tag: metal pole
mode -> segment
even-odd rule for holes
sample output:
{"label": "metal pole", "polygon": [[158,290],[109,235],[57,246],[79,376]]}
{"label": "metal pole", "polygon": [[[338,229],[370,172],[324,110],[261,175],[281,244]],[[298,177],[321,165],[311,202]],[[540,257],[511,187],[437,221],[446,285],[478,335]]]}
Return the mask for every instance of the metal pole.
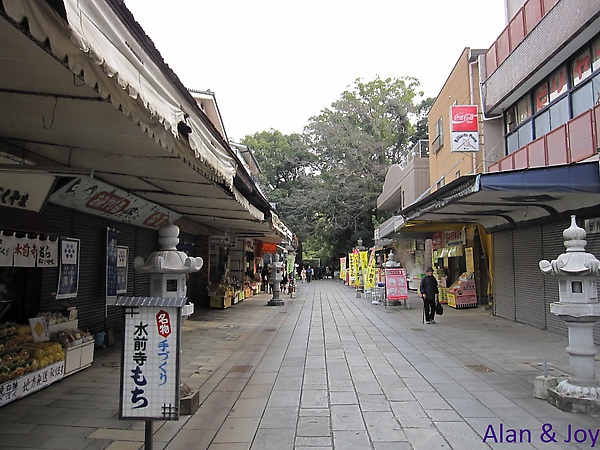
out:
{"label": "metal pole", "polygon": [[146,421],[145,422],[145,447],[144,445],[145,450],[152,450],[153,446],[153,422],[152,420],[148,420]]}

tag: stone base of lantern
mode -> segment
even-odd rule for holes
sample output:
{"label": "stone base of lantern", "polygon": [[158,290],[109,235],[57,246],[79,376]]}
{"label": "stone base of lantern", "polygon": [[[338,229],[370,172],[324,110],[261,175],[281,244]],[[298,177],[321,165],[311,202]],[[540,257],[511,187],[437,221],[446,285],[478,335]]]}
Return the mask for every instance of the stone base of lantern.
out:
{"label": "stone base of lantern", "polygon": [[199,408],[199,390],[193,391],[188,386],[181,382],[180,387],[180,415],[193,415]]}
{"label": "stone base of lantern", "polygon": [[600,386],[588,387],[574,385],[568,382],[568,380],[563,380],[554,388],[548,389],[548,401],[555,406],[564,411],[589,414],[600,414]]}
{"label": "stone base of lantern", "polygon": [[282,306],[284,305],[284,301],[280,298],[272,298],[272,299],[268,301],[267,305],[270,306]]}

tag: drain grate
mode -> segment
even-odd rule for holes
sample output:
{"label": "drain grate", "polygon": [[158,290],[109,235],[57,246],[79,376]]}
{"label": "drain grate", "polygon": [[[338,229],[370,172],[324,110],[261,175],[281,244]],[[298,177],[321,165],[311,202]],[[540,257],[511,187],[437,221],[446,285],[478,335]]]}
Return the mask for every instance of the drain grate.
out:
{"label": "drain grate", "polygon": [[484,365],[480,364],[478,365],[466,365],[467,368],[472,371],[477,372],[494,372],[492,369]]}
{"label": "drain grate", "polygon": [[268,328],[263,331],[267,332],[275,332],[278,330],[275,328]]}
{"label": "drain grate", "polygon": [[419,332],[424,331],[424,329],[422,328],[411,328],[412,331]]}
{"label": "drain grate", "polygon": [[250,365],[240,365],[238,366],[233,366],[230,370],[230,372],[241,373],[245,373],[251,370],[252,366]]}

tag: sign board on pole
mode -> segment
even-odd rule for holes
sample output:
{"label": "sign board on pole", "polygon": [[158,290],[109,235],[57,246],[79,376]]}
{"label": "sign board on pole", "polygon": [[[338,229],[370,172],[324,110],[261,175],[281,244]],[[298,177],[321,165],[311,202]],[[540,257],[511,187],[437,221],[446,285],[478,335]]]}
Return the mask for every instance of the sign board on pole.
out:
{"label": "sign board on pole", "polygon": [[405,268],[386,268],[385,271],[386,297],[388,301],[393,301],[408,300],[408,291],[407,274]]}

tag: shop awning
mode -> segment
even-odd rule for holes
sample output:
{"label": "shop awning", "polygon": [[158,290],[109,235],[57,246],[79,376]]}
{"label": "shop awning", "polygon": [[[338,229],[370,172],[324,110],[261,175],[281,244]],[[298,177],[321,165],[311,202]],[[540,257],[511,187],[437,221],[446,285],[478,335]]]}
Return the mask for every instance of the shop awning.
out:
{"label": "shop awning", "polygon": [[18,156],[40,168],[68,168],[91,176],[208,227],[235,234],[261,237],[275,232],[266,215],[267,208],[258,209],[234,186],[237,164],[226,139],[199,107],[121,1],[84,2],[73,0],[46,2],[27,0],[0,0],[0,40],[11,44],[0,46],[0,59],[6,62],[0,68],[0,152]]}
{"label": "shop awning", "polygon": [[463,222],[482,224],[488,232],[521,226],[527,223],[539,222],[553,218],[556,219],[569,214],[593,208],[600,204],[600,178],[598,161],[585,163],[463,176],[402,211],[402,215],[407,223],[417,223],[436,222],[440,224]]}

